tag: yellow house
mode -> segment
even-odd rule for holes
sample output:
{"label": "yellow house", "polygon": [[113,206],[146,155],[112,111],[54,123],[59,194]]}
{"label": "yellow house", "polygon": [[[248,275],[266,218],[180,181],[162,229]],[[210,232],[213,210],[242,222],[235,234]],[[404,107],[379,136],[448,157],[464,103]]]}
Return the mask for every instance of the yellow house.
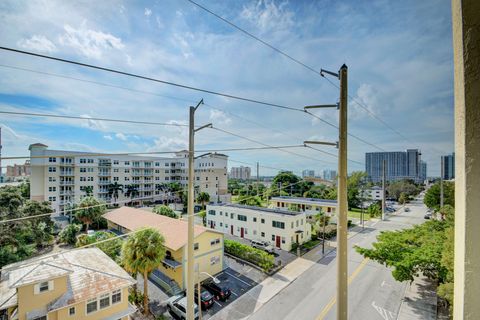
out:
{"label": "yellow house", "polygon": [[[124,233],[147,227],[151,227],[156,229],[165,237],[166,256],[161,266],[156,271],[152,272],[151,279],[160,285],[171,294],[175,294],[183,290],[186,277],[186,270],[187,254],[186,250],[187,238],[187,222],[183,220],[171,218],[143,210],[125,206],[107,213],[103,216],[108,222],[108,228],[116,232]],[[223,233],[201,226],[195,225],[194,240],[195,268],[200,274],[200,281],[204,280],[209,276],[201,272],[205,272],[211,275],[215,275],[223,270],[223,256],[224,250],[223,237]]]}
{"label": "yellow house", "polygon": [[0,284],[0,319],[39,320],[118,319],[127,320],[136,309],[128,303],[128,287],[134,284],[135,280],[104,253],[96,248],[85,248],[36,258],[4,266],[1,273]]}

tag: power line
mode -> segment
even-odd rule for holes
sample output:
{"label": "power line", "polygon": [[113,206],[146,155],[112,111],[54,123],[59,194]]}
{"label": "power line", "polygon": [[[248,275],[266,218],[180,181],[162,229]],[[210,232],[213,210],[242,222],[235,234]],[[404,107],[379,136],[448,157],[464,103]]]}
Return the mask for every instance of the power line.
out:
{"label": "power line", "polygon": [[249,32],[217,14],[214,12],[194,1],[190,0],[186,0],[198,7],[228,24],[238,30],[250,37],[261,43],[280,54],[294,62],[309,70],[318,75],[319,73],[318,71],[295,58],[258,37]]}
{"label": "power line", "polygon": [[[83,156],[87,157],[89,156],[93,157],[112,156],[135,156],[141,155],[170,154],[181,152],[178,150],[176,151],[164,151],[142,152],[116,153],[97,153],[61,154],[57,154],[34,156],[22,156],[2,157],[3,160],[9,160],[32,159],[44,159],[52,157],[79,157]],[[229,152],[261,150],[278,149],[301,148],[305,147],[302,143],[297,145],[266,146],[260,147],[231,148],[221,149],[214,149],[196,150],[195,153]],[[50,166],[57,165],[57,163],[51,163]],[[125,168],[134,168],[129,166],[125,166]],[[156,158],[145,159],[148,160],[152,160]],[[120,166],[114,166],[117,168]]]}
{"label": "power line", "polygon": [[282,105],[243,97],[226,93],[219,92],[186,85],[176,83],[169,81],[154,78],[109,68],[99,66],[80,62],[36,53],[27,51],[0,46],[0,50],[3,50],[37,57],[51,60],[75,65],[108,72],[122,75],[155,82],[186,89],[210,94],[224,97],[268,106],[272,107],[297,111],[303,111],[303,110]]}
{"label": "power line", "polygon": [[90,120],[110,122],[125,123],[135,124],[152,125],[166,126],[183,127],[188,127],[188,125],[171,123],[152,122],[146,121],[139,121],[120,119],[103,118],[95,117],[85,117],[77,116],[61,115],[41,113],[16,112],[12,111],[0,111],[0,114],[18,115],[27,116],[45,117],[56,118],[70,119],[81,120]]}
{"label": "power line", "polygon": [[[135,92],[146,94],[153,95],[186,102],[193,103],[193,101],[186,99],[164,95],[146,91],[138,90],[126,87],[114,85],[72,77],[54,74],[25,68],[9,66],[4,65],[0,64],[0,66],[8,68],[41,74],[57,77],[99,85],[109,87]],[[319,117],[311,112],[300,109],[288,107],[288,108],[303,112],[308,114],[326,124],[338,130],[338,126],[330,122]],[[368,142],[365,140],[351,133],[348,133],[349,135],[366,144],[372,146],[377,149],[384,151],[385,150]],[[205,104],[208,107],[235,115],[233,113],[211,106],[213,105]],[[82,119],[87,119],[94,120],[94,118],[90,118],[80,117]],[[250,122],[258,125],[259,124],[251,120],[246,120]],[[246,118],[234,115],[245,120]],[[186,124],[181,126],[187,126]],[[330,81],[329,79],[326,80]]]}

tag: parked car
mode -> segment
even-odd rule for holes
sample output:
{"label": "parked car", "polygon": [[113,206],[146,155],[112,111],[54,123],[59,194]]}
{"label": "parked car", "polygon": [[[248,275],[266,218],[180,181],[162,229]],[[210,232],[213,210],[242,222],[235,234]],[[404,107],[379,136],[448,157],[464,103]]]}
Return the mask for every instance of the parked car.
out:
{"label": "parked car", "polygon": [[[183,295],[178,295],[170,298],[166,301],[167,303],[167,309],[171,315],[179,318],[183,320],[187,318],[186,312],[187,298]],[[195,310],[194,315],[195,320],[199,319],[198,308],[196,304],[195,305]]]}
{"label": "parked car", "polygon": [[[201,301],[201,306],[202,310],[205,310],[209,308],[213,305],[214,301],[214,297],[209,291],[201,289],[200,297]],[[195,290],[195,301],[198,302],[198,290]]]}
{"label": "parked car", "polygon": [[252,247],[255,248],[266,251],[266,252],[270,253],[274,253],[274,248],[269,242],[260,240],[252,240],[251,243]]}
{"label": "parked car", "polygon": [[204,282],[203,287],[206,289],[218,300],[225,301],[229,298],[231,294],[231,290],[225,285],[221,283],[217,284],[212,281],[209,281],[205,283]]}
{"label": "parked car", "polygon": [[426,215],[425,213],[424,219],[431,219],[432,215],[432,213],[427,213]]}
{"label": "parked car", "polygon": [[404,209],[405,212],[410,212],[410,208],[406,207]]}

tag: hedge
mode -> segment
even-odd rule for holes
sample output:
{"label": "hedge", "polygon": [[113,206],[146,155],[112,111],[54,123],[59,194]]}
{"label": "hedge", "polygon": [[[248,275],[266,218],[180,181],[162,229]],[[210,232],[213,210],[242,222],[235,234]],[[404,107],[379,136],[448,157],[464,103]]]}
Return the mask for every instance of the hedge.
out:
{"label": "hedge", "polygon": [[224,248],[227,253],[234,256],[252,263],[262,268],[267,273],[273,268],[275,264],[273,255],[269,254],[262,250],[254,248],[236,241],[232,240],[224,239]]}

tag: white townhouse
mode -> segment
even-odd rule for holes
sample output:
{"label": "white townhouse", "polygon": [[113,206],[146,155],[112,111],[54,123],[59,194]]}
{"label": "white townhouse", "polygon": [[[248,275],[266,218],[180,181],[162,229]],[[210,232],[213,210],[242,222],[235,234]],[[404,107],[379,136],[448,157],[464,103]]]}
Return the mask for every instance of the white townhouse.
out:
{"label": "white townhouse", "polygon": [[[97,153],[73,151],[51,150],[45,144],[37,143],[30,145],[31,164],[30,191],[32,200],[50,201],[55,212],[63,214],[68,204],[78,203],[85,194],[86,187],[91,187],[96,198],[109,202],[124,203],[130,199],[125,193],[128,185],[134,185],[138,193],[134,198],[143,199],[136,204],[145,201],[162,201],[171,198],[160,186],[173,182],[177,182],[185,188],[188,183],[188,151],[181,151],[176,153],[174,158],[140,156],[134,155],[112,155]],[[216,153],[206,153],[195,158],[195,180],[196,192],[208,192],[211,202],[226,202],[231,198],[227,191],[227,176],[228,156]],[[122,185],[124,191],[118,191],[118,199],[113,199],[109,193],[109,185],[114,183]]]}
{"label": "white townhouse", "polygon": [[270,242],[273,246],[287,251],[291,250],[293,243],[303,243],[311,239],[311,226],[306,220],[306,214],[303,212],[296,212],[279,209],[274,209],[234,204],[211,204],[207,206],[207,227],[232,235],[251,240],[261,240]]}

